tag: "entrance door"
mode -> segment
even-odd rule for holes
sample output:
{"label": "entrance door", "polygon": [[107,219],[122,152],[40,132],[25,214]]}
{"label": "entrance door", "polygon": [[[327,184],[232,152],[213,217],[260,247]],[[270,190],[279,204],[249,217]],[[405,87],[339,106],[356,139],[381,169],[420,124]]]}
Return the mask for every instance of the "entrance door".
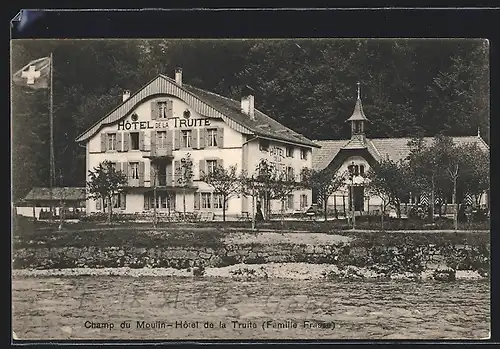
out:
{"label": "entrance door", "polygon": [[351,195],[353,196],[354,208],[355,211],[364,211],[364,187],[362,186],[355,186],[350,188],[351,191],[353,187],[353,192],[349,191],[349,210],[352,210]]}
{"label": "entrance door", "polygon": [[364,187],[362,186],[355,186],[354,189],[354,207],[355,211],[363,211],[364,209]]}
{"label": "entrance door", "polygon": [[158,186],[166,186],[166,167],[164,164],[160,164],[157,168],[158,172]]}

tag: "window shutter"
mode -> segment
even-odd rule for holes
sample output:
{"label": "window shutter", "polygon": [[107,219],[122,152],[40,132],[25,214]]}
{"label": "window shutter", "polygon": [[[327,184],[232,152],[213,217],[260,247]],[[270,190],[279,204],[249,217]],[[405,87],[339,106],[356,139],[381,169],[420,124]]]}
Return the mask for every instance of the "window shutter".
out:
{"label": "window shutter", "polygon": [[219,127],[217,130],[218,143],[218,147],[221,148],[225,147],[224,146],[224,129],[223,127]]}
{"label": "window shutter", "polygon": [[151,104],[151,120],[156,120],[158,116],[159,112],[158,105],[157,101],[153,101],[149,104]]}
{"label": "window shutter", "polygon": [[199,161],[199,178],[201,179],[206,172],[206,161],[203,159]]}
{"label": "window shutter", "polygon": [[128,162],[123,162],[122,165],[122,171],[125,176],[126,176],[127,180],[127,186],[130,182],[131,175],[129,173]]}
{"label": "window shutter", "polygon": [[173,100],[169,99],[167,100],[166,101],[167,113],[167,117],[169,118],[173,117]]}
{"label": "window shutter", "polygon": [[174,133],[174,150],[176,150],[180,149],[180,130],[175,130]]}
{"label": "window shutter", "polygon": [[223,160],[222,158],[218,158],[216,162],[217,166],[222,168],[224,167],[223,164]]}
{"label": "window shutter", "polygon": [[142,160],[140,163],[139,161],[139,187],[143,187],[144,185],[144,176],[145,164]]}
{"label": "window shutter", "polygon": [[172,136],[173,138],[172,132],[174,131],[170,130],[167,130],[167,137],[166,141],[167,149],[168,154],[171,154],[169,153],[173,148],[173,144]]}
{"label": "window shutter", "polygon": [[96,201],[96,210],[100,211],[102,209],[101,200],[103,199],[99,198]]}
{"label": "window shutter", "polygon": [[105,133],[101,133],[101,152],[106,152],[107,148],[106,150],[107,138],[107,134]]}
{"label": "window shutter", "polygon": [[125,152],[129,150],[130,133],[128,132],[124,132],[123,135],[123,151]]}
{"label": "window shutter", "polygon": [[293,181],[295,181],[295,174],[294,169],[292,166],[290,173],[291,171],[291,176],[290,180]]}
{"label": "window shutter", "polygon": [[199,132],[198,129],[192,129],[191,132],[191,148],[196,149],[198,148],[198,136]]}
{"label": "window shutter", "polygon": [[154,164],[151,161],[150,163],[150,187],[153,187],[158,184],[156,183],[155,182],[156,168]]}
{"label": "window shutter", "polygon": [[178,182],[178,180],[181,176],[180,172],[181,170],[180,161],[174,161],[174,174],[173,178],[175,181],[174,185],[176,185]]}
{"label": "window shutter", "polygon": [[120,152],[122,151],[122,144],[123,132],[120,132],[116,134],[117,143],[116,146],[116,150]]}
{"label": "window shutter", "polygon": [[144,194],[144,210],[149,210],[150,207],[149,202],[149,196],[146,195],[148,194]]}
{"label": "window shutter", "polygon": [[201,149],[205,148],[206,144],[206,130],[205,128],[201,128],[200,130],[199,128],[199,137],[198,148]]}
{"label": "window shutter", "polygon": [[143,151],[145,149],[144,146],[144,132],[142,131],[140,132],[139,133],[139,150]]}
{"label": "window shutter", "polygon": [[173,184],[172,168],[172,164],[170,163],[168,163],[166,167],[166,178],[167,186],[172,186]]}
{"label": "window shutter", "polygon": [[200,194],[199,192],[195,192],[194,195],[194,208],[195,210],[199,210],[200,208]]}
{"label": "window shutter", "polygon": [[150,145],[151,155],[155,155],[156,151],[156,131],[152,130],[154,131],[150,131]]}
{"label": "window shutter", "polygon": [[123,211],[124,210],[126,209],[126,194],[124,193],[120,193],[120,207]]}

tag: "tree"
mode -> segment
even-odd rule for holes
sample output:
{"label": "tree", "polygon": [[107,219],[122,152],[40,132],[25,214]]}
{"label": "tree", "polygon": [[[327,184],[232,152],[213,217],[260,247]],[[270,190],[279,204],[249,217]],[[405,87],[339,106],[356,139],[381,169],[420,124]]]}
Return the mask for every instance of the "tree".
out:
{"label": "tree", "polygon": [[122,192],[127,181],[126,175],[121,172],[116,170],[114,164],[109,161],[104,161],[92,170],[89,170],[89,180],[87,183],[87,189],[89,193],[89,198],[100,200],[103,202],[102,208],[105,213],[105,207],[104,203],[107,203],[108,209],[108,223],[111,223],[112,215],[112,208],[113,204],[112,200],[113,196]]}
{"label": "tree", "polygon": [[236,166],[230,166],[227,170],[223,167],[218,165],[213,170],[206,174],[204,172],[202,175],[201,180],[212,186],[214,189],[214,194],[220,195],[222,198],[223,220],[224,222],[226,218],[226,204],[230,198],[240,193],[241,191],[241,182],[240,177],[237,173],[237,169]]}
{"label": "tree", "polygon": [[261,159],[256,168],[256,174],[244,181],[245,193],[256,191],[263,202],[263,213],[265,219],[269,219],[271,212],[271,200],[280,200],[281,204],[281,209],[282,223],[284,216],[284,202],[288,196],[290,194],[299,187],[299,183],[295,181],[294,176],[287,175],[284,171],[278,170],[275,164],[271,163],[265,159]]}
{"label": "tree", "polygon": [[281,213],[281,224],[284,225],[284,218],[286,203],[286,201],[288,198],[295,190],[300,188],[301,186],[295,179],[294,175],[290,175],[283,171],[279,172],[275,170],[276,172],[273,176],[273,180],[269,183],[271,190],[270,189],[271,196],[270,194],[271,199],[276,199],[280,201]]}
{"label": "tree", "polygon": [[407,158],[409,168],[408,175],[410,180],[408,181],[409,187],[409,191],[416,196],[430,193],[430,209],[428,213],[432,222],[434,218],[435,206],[436,183],[439,175],[440,169],[438,161],[436,157],[437,152],[433,146],[427,145],[422,137],[417,137],[409,141],[410,153]]}
{"label": "tree", "polygon": [[304,186],[310,188],[315,191],[319,200],[323,203],[324,217],[325,221],[327,221],[327,210],[328,200],[333,193],[343,186],[346,178],[345,173],[339,174],[331,171],[327,168],[319,171],[312,169],[305,168],[302,171],[301,175]]}
{"label": "tree", "polygon": [[468,194],[474,197],[476,206],[479,206],[483,194],[489,189],[490,185],[489,154],[483,151],[475,144],[465,144],[461,146],[461,153],[460,158],[462,159],[462,163],[459,181],[459,187],[463,197]]}
{"label": "tree", "polygon": [[408,195],[408,165],[406,161],[401,160],[397,162],[389,159],[385,159],[371,167],[367,174],[368,184],[367,188],[368,192],[381,198],[385,206],[390,205],[394,205],[396,209],[397,217],[401,219],[401,200]]}
{"label": "tree", "polygon": [[194,178],[193,164],[190,153],[187,153],[185,157],[180,160],[180,165],[177,169],[175,174],[176,178],[177,185],[183,188],[183,214],[186,215],[186,188],[192,184],[193,176]]}

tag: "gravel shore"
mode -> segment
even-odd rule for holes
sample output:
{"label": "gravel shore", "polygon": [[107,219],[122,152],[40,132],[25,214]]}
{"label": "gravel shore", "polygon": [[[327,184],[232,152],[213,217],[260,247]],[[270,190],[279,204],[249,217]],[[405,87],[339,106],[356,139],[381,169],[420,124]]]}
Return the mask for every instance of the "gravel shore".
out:
{"label": "gravel shore", "polygon": [[[379,278],[379,275],[365,268],[349,266],[340,270],[336,265],[324,264],[292,263],[268,263],[266,264],[237,264],[225,267],[217,268],[205,268],[203,277],[218,277],[247,280],[249,279],[284,279],[307,280],[315,280],[324,278],[324,274],[335,273],[341,277],[348,274],[352,275],[353,273],[361,278],[372,279]],[[119,276],[142,277],[193,277],[193,269],[159,268],[133,268],[123,267],[121,268],[79,268],[57,269],[13,269],[13,277],[56,277],[79,276]],[[484,279],[477,271],[459,270],[456,273],[456,280],[477,280]],[[415,279],[411,274],[398,274],[391,277],[393,279]],[[420,276],[421,279],[431,279],[433,270],[423,272]]]}

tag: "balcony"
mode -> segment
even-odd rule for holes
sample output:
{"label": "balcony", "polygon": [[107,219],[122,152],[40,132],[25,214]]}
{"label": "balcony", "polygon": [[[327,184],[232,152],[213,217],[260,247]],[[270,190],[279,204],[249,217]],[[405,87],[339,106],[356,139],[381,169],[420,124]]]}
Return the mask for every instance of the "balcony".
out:
{"label": "balcony", "polygon": [[165,148],[154,148],[148,151],[144,151],[143,154],[143,158],[148,158],[153,161],[154,160],[172,160],[174,156],[173,156],[171,147],[167,147]]}

